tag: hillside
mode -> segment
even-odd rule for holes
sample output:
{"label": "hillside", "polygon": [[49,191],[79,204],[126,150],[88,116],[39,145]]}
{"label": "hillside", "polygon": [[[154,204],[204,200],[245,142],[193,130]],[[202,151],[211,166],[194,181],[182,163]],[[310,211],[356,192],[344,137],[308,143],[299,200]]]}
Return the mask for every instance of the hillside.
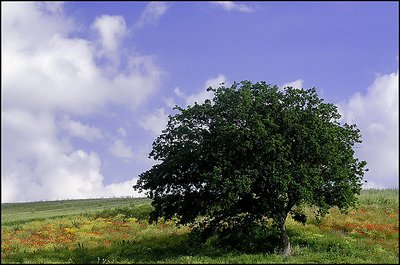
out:
{"label": "hillside", "polygon": [[110,198],[88,199],[68,200],[46,201],[19,203],[8,203],[2,204],[1,211],[1,225],[10,223],[27,221],[37,219],[50,218],[73,215],[84,213],[99,211],[100,210],[114,208],[128,205],[132,203],[138,204],[149,203],[151,199],[143,198],[131,198],[128,197],[124,198]]}

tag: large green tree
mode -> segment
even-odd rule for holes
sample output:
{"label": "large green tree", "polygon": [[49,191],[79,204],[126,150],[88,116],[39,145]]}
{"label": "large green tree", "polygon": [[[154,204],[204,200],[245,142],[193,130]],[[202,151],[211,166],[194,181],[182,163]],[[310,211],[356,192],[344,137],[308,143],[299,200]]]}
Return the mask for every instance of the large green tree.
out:
{"label": "large green tree", "polygon": [[317,94],[315,88],[307,90],[288,87],[282,91],[277,87],[261,82],[253,84],[249,81],[244,81],[228,87],[207,88],[214,93],[213,99],[185,108],[175,107],[178,113],[170,117],[166,128],[154,142],[149,156],[160,162],[142,174],[134,188],[140,191],[145,190],[155,208],[151,216],[151,220],[156,220],[160,217],[169,218],[176,216],[181,224],[192,224],[201,222],[203,229],[220,229],[268,219],[273,221],[280,236],[280,247],[282,255],[291,255],[291,249],[285,223],[289,213],[298,221],[304,221],[305,216],[298,210],[305,205],[315,206],[322,217],[331,207],[336,206],[344,211],[355,205],[357,196],[360,192],[366,163],[355,158],[353,148],[356,143],[361,143],[361,137],[356,125],[340,124],[340,115],[335,105],[323,101]]}

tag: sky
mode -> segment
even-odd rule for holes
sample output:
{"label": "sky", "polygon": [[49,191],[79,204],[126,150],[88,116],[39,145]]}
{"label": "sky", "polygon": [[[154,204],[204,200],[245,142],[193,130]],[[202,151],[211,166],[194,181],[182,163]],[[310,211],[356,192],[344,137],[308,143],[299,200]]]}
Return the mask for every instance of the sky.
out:
{"label": "sky", "polygon": [[355,146],[355,156],[368,162],[364,188],[398,188],[399,134],[398,80],[399,46],[399,2],[187,2],[111,2],[1,2],[1,202],[9,202],[131,196],[145,196],[133,190],[139,174],[149,169],[157,162],[148,157],[153,142],[165,127],[169,115],[176,113],[172,108],[175,104],[184,107],[211,97],[205,88],[224,82],[225,86],[244,80],[255,82],[263,81],[282,88],[288,86],[307,89],[315,87],[320,97],[337,106],[342,115],[341,122],[355,123],[361,131],[363,143]]}

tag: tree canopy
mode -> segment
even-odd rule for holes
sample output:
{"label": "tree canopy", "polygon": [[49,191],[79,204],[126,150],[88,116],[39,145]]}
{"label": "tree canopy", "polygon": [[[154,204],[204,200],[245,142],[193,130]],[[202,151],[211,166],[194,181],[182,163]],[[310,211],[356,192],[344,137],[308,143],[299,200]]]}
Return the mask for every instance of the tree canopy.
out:
{"label": "tree canopy", "polygon": [[354,155],[353,145],[361,142],[360,132],[355,125],[343,124],[339,122],[341,116],[336,106],[318,97],[315,87],[307,90],[288,87],[282,90],[264,82],[252,83],[248,81],[242,81],[229,87],[207,88],[214,93],[213,99],[184,108],[176,106],[177,114],[170,116],[166,128],[154,142],[149,156],[160,162],[141,174],[134,188],[143,191],[151,198],[154,209],[150,220],[156,220],[160,217],[169,218],[176,216],[181,224],[202,224],[204,228],[213,229],[239,225],[245,222],[254,222],[268,218],[272,219],[280,233],[280,246],[283,255],[290,255],[290,245],[285,226],[286,219],[289,213],[298,221],[305,222],[305,216],[299,209],[305,205],[315,206],[322,217],[331,207],[335,206],[344,211],[355,205],[357,197],[361,189],[366,162],[358,160]]}

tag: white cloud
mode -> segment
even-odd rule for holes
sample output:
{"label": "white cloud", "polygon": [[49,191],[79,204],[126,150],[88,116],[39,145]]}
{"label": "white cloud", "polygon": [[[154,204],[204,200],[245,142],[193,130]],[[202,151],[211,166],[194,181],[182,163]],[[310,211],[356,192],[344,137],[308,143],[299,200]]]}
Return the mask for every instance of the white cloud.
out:
{"label": "white cloud", "polygon": [[[221,84],[225,84],[227,82],[225,76],[221,74],[219,74],[216,78],[212,78],[205,81],[203,88],[197,93],[196,93],[186,96],[181,92],[179,91],[175,91],[175,92],[178,96],[180,95],[185,98],[185,102],[186,106],[189,105],[193,105],[196,101],[198,104],[202,104],[206,99],[212,99],[214,95],[212,91],[207,91],[208,86],[209,87],[218,88]],[[180,94],[177,93],[180,92]]]}
{"label": "white cloud", "polygon": [[[5,102],[5,107],[13,106],[14,107],[28,108],[33,111],[44,110],[51,111],[56,109],[79,113],[84,113],[91,112],[102,105],[106,99],[107,94],[109,93],[107,87],[102,85],[101,71],[96,66],[93,60],[93,52],[90,47],[88,42],[84,40],[63,38],[55,33],[54,37],[43,43],[42,48],[33,53],[26,53],[19,51],[14,51],[5,47],[3,50],[3,72],[3,84],[2,88],[4,95],[7,99]],[[7,43],[12,40],[6,38],[3,42]]]}
{"label": "white cloud", "polygon": [[160,83],[161,77],[164,76],[164,72],[162,71],[155,65],[151,56],[137,55],[134,57],[129,58],[129,64],[127,67],[126,72],[119,73],[111,80],[107,95],[109,100],[115,103],[133,107],[134,108],[147,100],[157,89]]}
{"label": "white cloud", "polygon": [[118,129],[119,134],[125,137],[127,134],[127,132],[125,128],[121,127]]}
{"label": "white cloud", "polygon": [[37,4],[41,7],[42,7],[46,10],[52,13],[62,13],[64,9],[64,2],[58,1],[54,1],[52,2],[38,2]]}
{"label": "white cloud", "polygon": [[156,25],[163,14],[168,10],[169,6],[167,2],[151,2],[147,4],[147,5],[136,25],[138,27],[142,27],[146,25]]}
{"label": "white cloud", "polygon": [[123,158],[126,160],[124,161],[129,161],[130,158],[133,158],[133,154],[132,150],[130,146],[124,144],[120,139],[116,139],[113,144],[109,149],[112,154],[118,157]]}
{"label": "white cloud", "polygon": [[165,112],[164,109],[160,108],[162,109],[157,109],[155,112],[144,117],[139,123],[145,130],[150,131],[153,135],[157,136],[161,134],[163,129],[165,129],[168,121],[168,116]]}
{"label": "white cloud", "polygon": [[95,196],[102,191],[102,177],[99,172],[100,160],[95,152],[86,153],[82,150],[74,150],[72,146],[57,139],[56,134],[57,129],[54,116],[48,113],[34,114],[25,110],[10,109],[2,112],[2,171],[1,175],[2,181],[2,202],[39,200],[44,199],[67,198]]}
{"label": "white cloud", "polygon": [[[18,3],[21,7],[21,11],[27,15],[22,17],[12,7],[10,12],[7,4],[3,10],[2,22],[5,21],[2,33],[6,33],[7,37],[3,38],[2,57],[2,70],[3,84],[2,88],[3,96],[8,99],[4,102],[3,108],[14,107],[28,108],[33,111],[65,111],[78,114],[87,114],[95,112],[108,103],[121,104],[135,108],[146,100],[157,88],[163,73],[154,63],[151,56],[139,55],[132,56],[127,58],[129,66],[125,71],[109,75],[108,66],[101,66],[96,64],[95,59],[97,52],[93,43],[85,39],[69,38],[59,34],[62,27],[56,25],[67,20],[62,18],[58,19],[59,15],[48,14],[44,13],[37,15],[38,11],[34,5]],[[28,31],[25,19],[31,20],[31,16],[37,20],[32,24],[47,33],[39,43],[29,37],[35,33],[36,28],[32,29],[33,33],[27,34],[28,38],[24,38],[18,33]],[[11,19],[15,23],[8,23]],[[23,47],[30,47],[27,51]],[[39,22],[42,18],[45,22]]]}
{"label": "white cloud", "polygon": [[140,194],[134,190],[132,186],[136,184],[136,179],[132,179],[121,183],[113,183],[105,187],[105,193],[108,194],[113,194],[118,197],[122,196],[126,196],[143,197],[144,193]]}
{"label": "white cloud", "polygon": [[299,89],[303,88],[303,83],[305,82],[301,79],[297,79],[297,80],[290,82],[284,83],[280,88],[282,91],[283,89],[283,88],[287,87],[291,87]]}
{"label": "white cloud", "polygon": [[399,95],[398,76],[398,71],[394,73],[378,76],[373,83],[368,89],[366,94],[355,93],[349,101],[338,103],[339,110],[342,115],[342,121],[351,124],[355,123],[361,132],[363,143],[355,148],[356,154],[361,160],[366,160],[369,171],[365,174],[365,179],[370,182],[369,186],[382,187],[398,187],[399,131],[398,115],[399,111],[398,100]]}
{"label": "white cloud", "polygon": [[134,195],[133,190],[128,191],[133,179],[120,183],[108,185],[104,185],[102,175],[100,171],[101,161],[97,153],[92,151],[88,152],[80,149],[74,149],[69,143],[61,141],[56,137],[57,128],[54,115],[44,112],[35,114],[29,111],[17,109],[2,110],[2,121],[1,132],[2,138],[1,161],[1,202],[15,202],[41,200],[123,196],[129,196]]}
{"label": "white cloud", "polygon": [[[71,147],[59,141],[56,136],[57,130],[54,115],[46,112],[36,113],[21,109],[8,109],[2,111],[2,119],[1,123],[2,137],[2,152],[6,155],[2,156],[2,170],[8,170],[12,168],[11,164],[14,162],[20,162],[26,160],[31,162],[35,159],[28,159],[31,157],[35,157],[39,156],[51,159],[52,155],[63,151],[68,152],[72,151]],[[39,152],[43,149],[43,153]],[[49,154],[48,158],[45,154]]]}
{"label": "white cloud", "polygon": [[365,189],[385,189],[385,187],[383,185],[375,183],[374,181],[368,181],[368,182],[363,184],[362,188]]}
{"label": "white cloud", "polygon": [[96,18],[92,25],[92,28],[98,31],[100,35],[101,39],[102,46],[108,51],[115,51],[119,46],[120,42],[127,33],[127,30],[125,20],[122,16],[117,16],[103,15]]}
{"label": "white cloud", "polygon": [[62,120],[61,124],[62,128],[67,131],[70,135],[75,137],[82,138],[88,141],[93,141],[97,139],[101,139],[104,137],[103,136],[100,129],[95,127],[86,125],[81,123],[82,122],[72,120],[67,117],[66,117]]}
{"label": "white cloud", "polygon": [[[60,135],[61,130],[66,130],[73,136],[90,140],[105,137],[98,129],[78,121],[62,118],[72,116],[76,117],[93,115],[106,112],[109,105],[116,105],[135,108],[144,102],[157,90],[163,73],[153,62],[153,57],[135,54],[127,58],[128,66],[123,72],[118,71],[110,72],[107,67],[96,62],[97,54],[101,51],[94,41],[78,37],[72,37],[75,29],[86,28],[78,25],[63,12],[63,5],[59,3],[52,5],[44,3],[16,2],[2,2],[2,107],[2,135],[1,160],[2,202],[42,200],[66,198],[86,198],[102,196],[125,196],[134,194],[132,189],[129,194],[117,191],[118,186],[127,192],[133,180],[112,185],[104,185],[103,176],[100,171],[101,159],[97,153],[92,150],[84,150],[75,148]],[[115,17],[100,17],[94,25],[100,30],[104,47],[111,49],[118,47],[123,34],[127,30],[122,19]],[[132,157],[132,152],[129,146],[113,142],[117,146],[114,151],[125,158]],[[115,49],[115,57],[127,56]]]}
{"label": "white cloud", "polygon": [[50,14],[46,14],[48,11],[50,6],[37,2],[23,2],[23,3],[15,1],[16,2],[1,2],[1,17],[2,21],[1,25],[2,29],[2,55],[4,54],[3,50],[9,49],[14,51],[27,52],[33,52],[42,45],[50,40],[54,35],[56,33],[61,36],[65,36],[76,26],[71,19],[64,16],[62,12],[53,12]]}
{"label": "white cloud", "polygon": [[217,5],[226,11],[237,11],[241,12],[250,13],[254,11],[254,9],[244,4],[239,4],[232,1],[214,1],[216,2],[211,2],[212,4]]}
{"label": "white cloud", "polygon": [[205,81],[204,86],[206,89],[211,86],[211,87],[216,88],[222,85],[227,85],[225,84],[226,80],[226,77],[224,75],[220,74],[215,78],[212,78]]}

